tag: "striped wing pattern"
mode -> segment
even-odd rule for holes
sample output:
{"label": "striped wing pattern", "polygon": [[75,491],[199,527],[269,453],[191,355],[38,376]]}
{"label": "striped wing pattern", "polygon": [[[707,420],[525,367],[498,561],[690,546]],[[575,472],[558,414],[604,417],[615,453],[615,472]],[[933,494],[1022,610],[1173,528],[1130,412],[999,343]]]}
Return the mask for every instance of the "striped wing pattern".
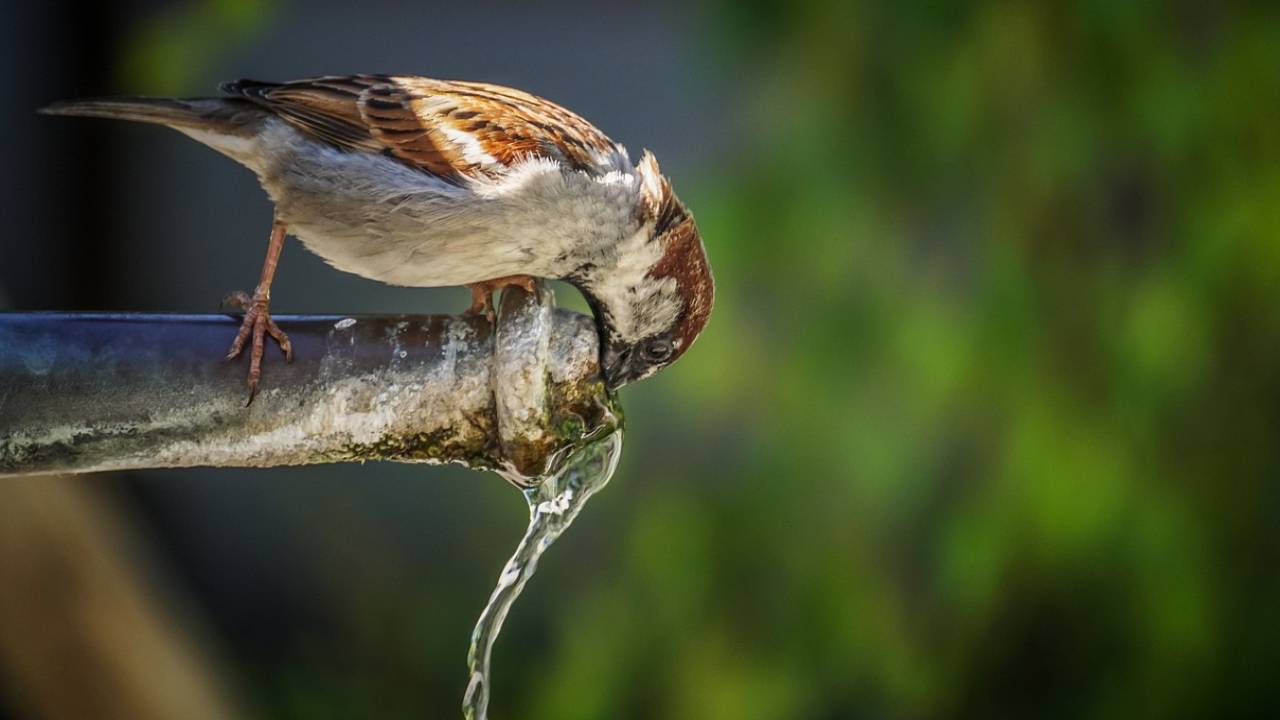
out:
{"label": "striped wing pattern", "polygon": [[497,175],[521,160],[536,158],[552,159],[580,171],[603,173],[625,164],[626,151],[581,117],[553,103],[521,91],[482,83],[445,81],[416,77],[371,75],[321,77],[282,83],[270,83],[246,80],[225,84],[222,90],[260,104],[291,125],[317,139],[347,151],[381,153],[451,182]]}

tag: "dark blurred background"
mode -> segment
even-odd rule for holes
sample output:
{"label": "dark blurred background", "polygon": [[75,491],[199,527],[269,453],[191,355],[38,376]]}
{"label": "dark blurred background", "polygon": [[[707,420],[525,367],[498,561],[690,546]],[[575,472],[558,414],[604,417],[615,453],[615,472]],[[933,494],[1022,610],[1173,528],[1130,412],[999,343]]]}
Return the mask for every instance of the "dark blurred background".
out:
{"label": "dark blurred background", "polygon": [[[0,303],[10,309],[213,311],[227,290],[252,288],[263,254],[272,211],[250,172],[169,130],[35,115],[34,108],[58,98],[108,94],[210,94],[220,80],[379,71],[487,81],[524,88],[575,109],[632,149],[652,148],[699,221],[717,278],[717,309],[699,345],[671,371],[624,391],[628,440],[618,476],[544,562],[497,645],[494,718],[652,718],[1233,717],[1265,715],[1280,692],[1280,11],[1274,3],[1111,2],[681,3],[423,3],[241,0],[5,3],[0,44],[9,78],[0,115],[4,189]],[[130,556],[206,661],[255,716],[275,718],[454,718],[466,682],[464,658],[472,625],[525,521],[523,500],[497,477],[453,469],[378,464],[295,469],[152,472],[81,480],[130,537]],[[274,309],[287,312],[457,312],[466,291],[394,289],[337,272],[290,241],[273,289]],[[0,669],[0,717],[40,716],[24,673]],[[29,490],[43,480],[8,480],[0,493]]]}

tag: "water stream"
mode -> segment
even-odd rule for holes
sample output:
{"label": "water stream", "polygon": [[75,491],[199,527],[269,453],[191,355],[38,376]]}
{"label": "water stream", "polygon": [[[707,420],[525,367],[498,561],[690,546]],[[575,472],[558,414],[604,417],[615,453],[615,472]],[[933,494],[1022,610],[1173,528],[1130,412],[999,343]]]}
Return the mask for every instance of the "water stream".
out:
{"label": "water stream", "polygon": [[468,658],[470,680],[463,700],[463,711],[466,720],[486,720],[491,680],[490,660],[493,646],[511,607],[536,569],[539,558],[572,523],[588,499],[607,484],[615,471],[622,447],[622,431],[619,430],[581,449],[565,464],[564,468],[524,494],[530,510],[529,524],[524,536],[499,576],[496,586],[473,632]]}

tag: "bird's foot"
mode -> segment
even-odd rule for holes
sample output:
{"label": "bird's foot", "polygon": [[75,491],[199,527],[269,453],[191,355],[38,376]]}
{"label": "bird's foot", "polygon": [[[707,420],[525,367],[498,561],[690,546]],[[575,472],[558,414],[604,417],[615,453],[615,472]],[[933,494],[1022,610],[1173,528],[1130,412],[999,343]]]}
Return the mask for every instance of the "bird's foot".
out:
{"label": "bird's foot", "polygon": [[492,292],[512,285],[521,287],[527,292],[532,293],[536,292],[536,280],[530,275],[511,275],[471,284],[467,286],[472,291],[472,302],[469,308],[464,313],[468,315],[482,315],[492,322],[496,319],[492,298]]}
{"label": "bird's foot", "polygon": [[246,406],[253,402],[261,375],[261,363],[267,335],[275,339],[284,354],[286,362],[291,362],[293,358],[292,347],[287,334],[282,331],[272,319],[268,310],[269,298],[265,292],[259,291],[252,298],[245,292],[235,292],[223,299],[223,305],[243,309],[245,314],[239,331],[226,356],[226,360],[231,360],[240,355],[247,341],[252,340],[250,348],[250,366],[247,378],[249,389],[249,396]]}

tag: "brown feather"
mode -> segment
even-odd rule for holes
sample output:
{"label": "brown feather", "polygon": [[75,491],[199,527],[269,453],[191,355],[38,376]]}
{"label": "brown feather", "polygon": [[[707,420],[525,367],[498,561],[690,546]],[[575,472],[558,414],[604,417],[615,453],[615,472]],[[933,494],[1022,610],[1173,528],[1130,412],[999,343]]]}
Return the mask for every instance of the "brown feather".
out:
{"label": "brown feather", "polygon": [[665,200],[657,210],[655,236],[662,245],[663,255],[647,274],[656,279],[675,278],[681,296],[686,300],[672,337],[680,341],[677,357],[689,348],[705,327],[712,309],[714,297],[714,282],[701,238],[693,218],[664,181]]}
{"label": "brown feather", "polygon": [[551,102],[518,90],[479,83],[434,80],[425,78],[357,75],[344,77],[328,76],[283,83],[267,83],[245,80],[225,85],[223,90],[256,101],[299,130],[343,150],[384,153],[413,167],[451,181],[496,174],[523,160],[533,158],[553,159],[580,170],[602,172],[612,168],[608,160],[626,154],[619,146],[581,117]]}

